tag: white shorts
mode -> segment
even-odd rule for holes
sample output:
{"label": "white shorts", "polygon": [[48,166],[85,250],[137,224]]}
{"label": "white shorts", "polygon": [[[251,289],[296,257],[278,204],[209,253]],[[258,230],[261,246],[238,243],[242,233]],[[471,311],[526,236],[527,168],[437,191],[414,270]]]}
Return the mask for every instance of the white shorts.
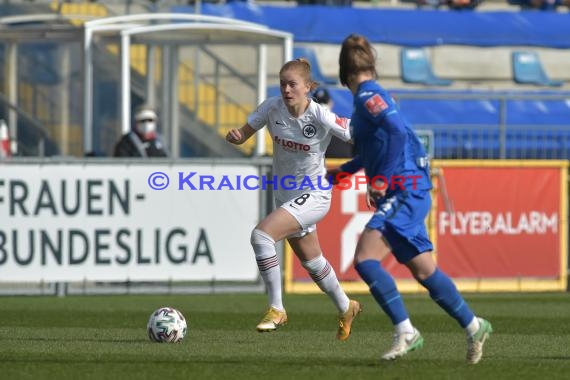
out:
{"label": "white shorts", "polygon": [[309,191],[289,200],[281,202],[277,199],[275,200],[276,206],[284,209],[292,215],[297,220],[301,227],[301,231],[298,232],[287,237],[301,237],[316,230],[316,224],[326,216],[330,208],[331,202],[331,191]]}

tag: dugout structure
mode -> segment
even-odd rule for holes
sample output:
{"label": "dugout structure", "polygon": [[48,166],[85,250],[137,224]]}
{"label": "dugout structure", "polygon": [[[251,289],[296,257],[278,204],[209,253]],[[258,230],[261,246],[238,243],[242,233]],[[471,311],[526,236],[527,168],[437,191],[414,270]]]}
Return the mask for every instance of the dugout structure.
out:
{"label": "dugout structure", "polygon": [[0,54],[4,76],[2,84],[6,95],[1,97],[12,140],[18,140],[25,156],[64,155],[80,156],[89,152],[109,154],[120,135],[130,129],[132,109],[144,102],[155,106],[159,114],[162,132],[174,159],[181,156],[234,157],[265,154],[266,142],[262,133],[258,140],[239,148],[227,145],[222,138],[228,129],[241,126],[248,115],[266,95],[266,89],[284,62],[292,58],[293,36],[289,33],[270,29],[263,25],[222,17],[191,14],[149,13],[123,16],[96,18],[87,16],[48,14],[0,17]]}
{"label": "dugout structure", "polygon": [[73,153],[73,136],[80,130],[76,121],[80,111],[74,101],[80,91],[80,82],[71,80],[78,69],[77,63],[81,56],[81,35],[79,27],[71,23],[70,18],[55,14],[46,13],[0,17],[0,62],[2,73],[0,77],[1,92],[0,103],[3,108],[3,115],[7,122],[15,155],[38,156]]}
{"label": "dugout structure", "polygon": [[[229,128],[240,126],[245,120],[244,116],[266,97],[268,75],[292,57],[293,36],[289,33],[273,30],[262,25],[221,17],[192,14],[164,14],[159,13],[113,17],[85,22],[84,45],[85,66],[84,71],[84,143],[86,151],[92,150],[93,90],[93,68],[96,51],[94,47],[97,39],[104,44],[106,49],[115,50],[119,58],[120,82],[120,129],[123,134],[130,129],[132,108],[131,89],[134,81],[133,71],[144,78],[144,101],[160,109],[161,122],[167,143],[171,148],[173,159],[180,156],[181,125],[192,124],[197,130],[205,124],[211,127],[222,137]],[[265,154],[265,134],[258,134],[255,146],[249,153],[259,156]],[[214,137],[205,132],[195,134],[198,139],[212,141]],[[183,119],[181,108],[192,111],[189,118]],[[226,153],[223,146],[218,153]]]}

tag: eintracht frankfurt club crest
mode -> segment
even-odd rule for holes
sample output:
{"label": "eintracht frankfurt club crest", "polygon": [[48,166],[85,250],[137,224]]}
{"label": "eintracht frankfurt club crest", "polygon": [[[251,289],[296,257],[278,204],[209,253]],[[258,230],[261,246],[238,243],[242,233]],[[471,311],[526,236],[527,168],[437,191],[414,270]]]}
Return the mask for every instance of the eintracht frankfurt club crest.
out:
{"label": "eintracht frankfurt club crest", "polygon": [[311,138],[315,136],[316,132],[316,130],[315,126],[311,124],[308,124],[304,126],[302,132],[303,130],[303,135],[307,138]]}

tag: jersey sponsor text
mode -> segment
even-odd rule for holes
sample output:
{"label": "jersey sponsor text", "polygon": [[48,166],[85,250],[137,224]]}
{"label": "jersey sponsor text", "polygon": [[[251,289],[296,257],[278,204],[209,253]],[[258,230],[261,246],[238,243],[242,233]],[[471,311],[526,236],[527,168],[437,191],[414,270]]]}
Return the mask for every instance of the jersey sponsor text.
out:
{"label": "jersey sponsor text", "polygon": [[274,142],[278,145],[282,146],[286,149],[288,150],[299,151],[303,151],[305,152],[310,151],[311,148],[310,145],[300,143],[290,140],[282,138],[278,137],[280,136],[275,135],[274,138]]}

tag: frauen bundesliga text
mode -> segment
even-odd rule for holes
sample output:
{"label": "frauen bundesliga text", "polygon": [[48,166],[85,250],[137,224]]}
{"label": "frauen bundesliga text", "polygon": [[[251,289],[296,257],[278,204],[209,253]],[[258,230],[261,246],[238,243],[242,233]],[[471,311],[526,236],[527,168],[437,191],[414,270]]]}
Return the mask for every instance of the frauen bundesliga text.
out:
{"label": "frauen bundesliga text", "polygon": [[[354,175],[344,172],[339,173],[334,176],[321,176],[314,178],[306,176],[299,180],[293,175],[278,176],[252,175],[243,176],[239,175],[227,175],[217,176],[201,174],[197,172],[177,172],[175,185],[177,190],[258,190],[276,189],[291,190],[328,190],[334,187],[340,190],[347,190],[371,187],[376,190],[416,190],[418,180],[422,177],[418,175],[410,175],[406,176],[394,175],[389,177],[378,175],[371,178],[365,175]],[[148,178],[148,186],[154,190],[164,190],[172,184],[170,178],[165,172],[152,172]]]}

